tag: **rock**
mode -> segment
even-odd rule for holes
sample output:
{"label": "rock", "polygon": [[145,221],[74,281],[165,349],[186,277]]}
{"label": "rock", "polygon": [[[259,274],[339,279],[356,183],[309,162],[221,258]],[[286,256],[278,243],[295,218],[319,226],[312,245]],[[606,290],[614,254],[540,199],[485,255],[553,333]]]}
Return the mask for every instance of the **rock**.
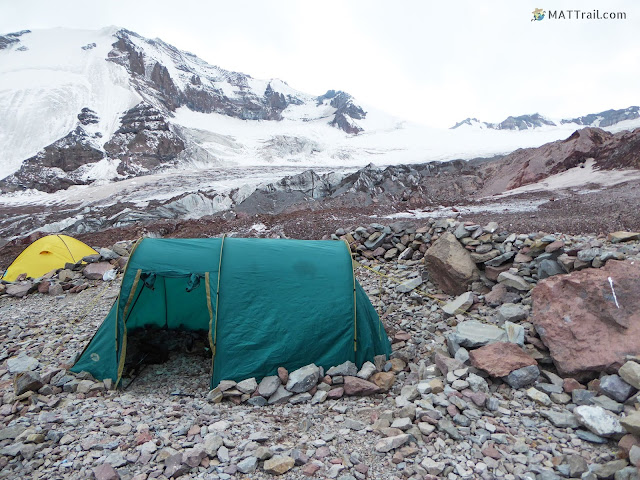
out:
{"label": "rock", "polygon": [[514,251],[509,251],[511,252],[506,252],[486,262],[485,261],[485,265],[493,267],[498,267],[505,263],[506,262],[512,259],[516,254]]}
{"label": "rock", "polygon": [[282,367],[278,367],[277,373],[279,378],[281,381],[282,385],[286,385],[288,381],[288,371],[286,368]]}
{"label": "rock", "polygon": [[438,287],[446,293],[453,295],[459,295],[465,292],[474,280],[479,279],[479,273],[468,251],[461,245],[453,234],[445,231],[432,245],[425,254],[425,265],[430,277]]}
{"label": "rock", "polygon": [[640,480],[640,475],[637,468],[634,466],[628,466],[616,472],[614,476],[614,480]]}
{"label": "rock", "polygon": [[366,380],[373,375],[376,371],[376,367],[372,362],[368,361],[363,364],[361,368],[358,372],[356,376],[358,377]]}
{"label": "rock", "polygon": [[113,265],[107,262],[99,262],[97,263],[91,263],[86,266],[83,271],[83,275],[90,280],[101,280],[106,272],[113,269]]}
{"label": "rock", "polygon": [[393,385],[395,381],[396,375],[391,372],[379,372],[372,375],[369,380],[370,381],[379,387],[382,391],[386,391],[390,390]]}
{"label": "rock", "polygon": [[17,375],[14,381],[14,385],[15,395],[17,396],[21,395],[26,392],[31,391],[37,392],[43,385],[40,376],[37,372],[28,371]]}
{"label": "rock", "polygon": [[538,277],[540,280],[556,275],[564,274],[565,271],[558,262],[550,259],[545,259],[540,262],[538,269]]}
{"label": "rock", "polygon": [[443,306],[442,309],[446,314],[450,316],[466,312],[472,305],[474,301],[474,296],[473,292],[465,292],[452,301]]}
{"label": "rock", "polygon": [[[486,278],[496,283],[500,274],[509,270],[513,265],[508,263],[500,266],[499,267],[485,266],[485,270],[484,270]],[[503,288],[507,288],[503,286]]]}
{"label": "rock", "polygon": [[550,406],[552,402],[547,394],[538,390],[532,387],[526,391],[528,398],[529,398],[539,404],[546,406]]}
{"label": "rock", "polygon": [[250,456],[238,462],[237,467],[238,471],[244,474],[248,474],[253,473],[256,469],[258,465],[258,459],[254,456]]}
{"label": "rock", "polygon": [[291,391],[287,390],[283,385],[280,385],[275,393],[271,395],[268,401],[268,405],[287,403],[290,398],[294,395]]}
{"label": "rock", "polygon": [[498,319],[501,323],[506,322],[518,322],[527,318],[527,312],[522,306],[510,303],[504,303],[498,308],[497,313]]}
{"label": "rock", "polygon": [[250,378],[248,379],[247,379],[237,383],[236,387],[240,392],[244,393],[251,394],[256,390],[258,386],[257,382],[254,378]]}
{"label": "rock", "polygon": [[62,295],[64,291],[62,285],[58,284],[53,284],[49,286],[48,294],[51,296],[55,296]]}
{"label": "rock", "polygon": [[584,389],[576,389],[571,392],[573,404],[574,403],[577,405],[588,405],[592,404],[592,401],[595,396],[594,392]]}
{"label": "rock", "polygon": [[627,432],[640,437],[640,411],[636,411],[631,414],[626,416],[621,419],[621,424]]}
{"label": "rock", "polygon": [[627,242],[627,241],[640,240],[640,233],[634,232],[619,231],[610,233],[606,239],[612,243]]}
{"label": "rock", "polygon": [[358,371],[357,367],[352,361],[347,361],[342,364],[337,366],[331,367],[326,373],[327,375],[332,376],[356,376]]}
{"label": "rock", "polygon": [[58,280],[61,282],[68,282],[72,280],[73,278],[73,271],[69,269],[62,269],[58,274]]}
{"label": "rock", "polygon": [[14,425],[0,429],[0,441],[8,439],[14,439],[21,435],[28,428],[23,425]]}
{"label": "rock", "polygon": [[216,457],[218,449],[223,445],[223,440],[221,436],[216,433],[208,433],[203,439],[203,444],[204,450],[210,458]]}
{"label": "rock", "polygon": [[423,282],[422,277],[417,277],[406,281],[402,283],[395,288],[396,292],[401,293],[407,293],[419,287]]}
{"label": "rock", "polygon": [[7,362],[7,366],[9,373],[14,374],[22,373],[30,371],[36,370],[40,364],[36,358],[30,357],[24,354],[22,354],[17,357],[10,358]]}
{"label": "rock", "polygon": [[258,394],[264,398],[268,398],[276,392],[278,388],[282,384],[280,378],[277,376],[268,376],[263,378],[258,386]]}
{"label": "rock", "polygon": [[402,434],[398,435],[384,438],[377,442],[374,448],[377,452],[381,453],[385,453],[398,448],[408,442],[410,438],[411,438],[409,434]]}
{"label": "rock", "polygon": [[419,465],[426,470],[429,475],[438,476],[443,472],[446,466],[445,462],[436,461],[426,456],[423,461]]}
{"label": "rock", "polygon": [[504,330],[498,327],[491,325],[482,323],[476,320],[470,320],[461,322],[457,325],[454,333],[449,335],[450,341],[456,345],[468,348],[474,348],[479,347],[496,342],[502,342],[506,340],[507,336]]}
{"label": "rock", "polygon": [[113,467],[113,466],[108,463],[103,463],[103,464],[93,469],[93,473],[96,480],[116,480],[120,479],[120,475],[118,473]]}
{"label": "rock", "polygon": [[512,371],[531,366],[537,366],[537,362],[516,345],[508,342],[497,342],[485,346],[470,352],[470,356],[471,364],[475,367],[487,371],[491,376],[498,377],[503,377],[509,375]]}
{"label": "rock", "polygon": [[344,394],[352,396],[358,396],[371,395],[380,392],[380,388],[375,384],[365,380],[352,376],[344,376]]}
{"label": "rock", "polygon": [[292,396],[289,400],[289,404],[296,405],[302,403],[306,403],[312,399],[312,395],[311,394],[307,392],[303,392]]}
{"label": "rock", "polygon": [[513,371],[508,374],[505,380],[512,388],[518,389],[526,386],[536,381],[539,376],[539,370],[538,366],[534,365],[530,365]]}
{"label": "rock", "polygon": [[165,459],[165,468],[164,475],[169,478],[176,478],[181,476],[188,472],[190,469],[187,465],[183,464],[182,461],[183,453],[176,453]]}
{"label": "rock", "polygon": [[527,291],[531,289],[531,285],[525,280],[521,277],[508,272],[502,272],[498,277],[498,282],[505,285],[505,286],[513,288],[520,291]]}
{"label": "rock", "polygon": [[520,325],[515,324],[511,322],[505,322],[503,326],[506,333],[507,339],[508,342],[516,344],[524,348],[525,333],[525,329]]}
{"label": "rock", "polygon": [[619,369],[618,374],[625,382],[631,385],[635,388],[640,390],[640,364],[634,361],[628,361]]}
{"label": "rock", "polygon": [[319,368],[314,364],[310,364],[289,373],[288,381],[286,385],[286,389],[294,393],[301,393],[306,392],[312,388],[318,383],[319,377]]}
{"label": "rock", "polygon": [[264,462],[264,468],[265,472],[270,474],[277,475],[281,475],[285,473],[293,468],[295,464],[295,460],[291,457],[287,456],[275,455]]}
{"label": "rock", "polygon": [[584,473],[588,471],[588,465],[585,459],[579,455],[573,454],[567,456],[567,463],[569,467],[569,476],[572,478],[578,478]]}
{"label": "rock", "polygon": [[578,422],[577,418],[572,413],[565,411],[559,412],[551,410],[542,410],[541,415],[548,419],[552,424],[559,428],[578,428],[580,424]]}
{"label": "rock", "polygon": [[25,296],[34,288],[34,284],[30,283],[14,284],[10,284],[6,286],[5,292],[10,296],[20,298]]}
{"label": "rock", "polygon": [[583,405],[575,408],[573,412],[580,424],[584,426],[597,435],[604,437],[608,437],[616,435],[623,435],[625,431],[617,417],[609,412],[598,406],[593,406]]}
{"label": "rock", "polygon": [[208,455],[203,446],[200,445],[193,448],[186,449],[183,455],[182,462],[192,468],[197,467],[206,456]]}
{"label": "rock", "polygon": [[600,406],[605,409],[615,413],[621,413],[624,409],[624,404],[619,403],[607,396],[601,395],[592,399],[591,404],[594,405]]}
{"label": "rock", "polygon": [[624,402],[635,392],[635,388],[623,380],[620,376],[614,374],[612,375],[606,375],[600,378],[600,391],[611,398],[619,402]]}
{"label": "rock", "polygon": [[627,466],[628,462],[623,459],[608,462],[600,465],[597,464],[592,467],[593,474],[594,472],[598,478],[607,479],[611,479],[617,471],[621,470]]}
{"label": "rock", "polygon": [[[640,262],[624,262],[611,260],[602,269],[591,269],[548,278],[538,283],[532,294],[533,302],[533,314],[531,319],[548,349],[559,372],[564,375],[573,375],[584,372],[597,371],[615,371],[624,364],[626,354],[640,354],[640,294]],[[593,338],[598,338],[599,342],[593,342]],[[613,282],[613,292],[609,279]]]}

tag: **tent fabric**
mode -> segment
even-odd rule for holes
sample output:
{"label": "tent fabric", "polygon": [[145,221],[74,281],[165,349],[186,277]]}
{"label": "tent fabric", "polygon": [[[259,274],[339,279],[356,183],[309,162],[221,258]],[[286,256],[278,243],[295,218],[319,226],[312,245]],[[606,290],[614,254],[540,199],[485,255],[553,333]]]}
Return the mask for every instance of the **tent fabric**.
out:
{"label": "tent fabric", "polygon": [[359,366],[376,355],[391,353],[389,341],[376,312],[363,289],[355,280],[349,248],[344,242],[268,239],[220,238],[198,239],[145,239],[139,242],[131,255],[124,274],[119,296],[101,326],[72,369],[76,372],[87,371],[100,381],[109,378],[118,384],[124,367],[128,330],[150,326],[158,328],[207,331],[213,355],[211,388],[223,380],[259,379],[277,373],[277,368],[283,366],[291,370],[312,363],[328,368],[351,360]]}
{"label": "tent fabric", "polygon": [[30,277],[37,278],[55,269],[64,267],[66,263],[76,263],[84,257],[89,255],[93,255],[98,253],[93,249],[77,239],[64,235],[49,235],[39,239],[34,242],[22,252],[7,269],[2,279],[9,281],[15,281],[20,274],[25,273]]}

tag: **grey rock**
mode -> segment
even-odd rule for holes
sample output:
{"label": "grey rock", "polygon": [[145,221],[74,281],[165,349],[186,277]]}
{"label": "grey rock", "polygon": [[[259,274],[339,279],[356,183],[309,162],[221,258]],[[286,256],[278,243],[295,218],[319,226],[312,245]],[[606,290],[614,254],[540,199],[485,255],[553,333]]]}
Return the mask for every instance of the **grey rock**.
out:
{"label": "grey rock", "polygon": [[14,425],[10,426],[0,429],[0,440],[13,439],[17,438],[20,435],[28,428],[24,425]]}
{"label": "grey rock", "polygon": [[517,344],[524,347],[525,333],[525,329],[520,325],[508,321],[504,323],[503,328],[505,330],[507,337],[507,341]]}
{"label": "grey rock", "polygon": [[578,428],[580,424],[578,422],[577,418],[571,413],[567,411],[562,411],[560,412],[552,410],[542,410],[541,415],[548,419],[553,425],[559,428]]}
{"label": "grey rock", "polygon": [[602,478],[607,479],[613,478],[616,472],[625,468],[628,464],[627,460],[620,459],[618,460],[611,461],[601,465],[594,465],[592,468],[593,473],[595,473],[598,478]]}
{"label": "grey rock", "polygon": [[606,375],[600,378],[600,388],[601,392],[619,402],[624,402],[635,392],[635,388],[623,380],[620,376],[614,374],[612,375]]}
{"label": "grey rock", "polygon": [[442,309],[446,314],[450,316],[466,312],[472,305],[474,300],[474,296],[473,292],[465,292],[457,297],[452,301],[444,305]]}
{"label": "grey rock", "polygon": [[331,367],[326,373],[327,375],[332,376],[356,376],[358,372],[357,366],[351,361],[347,361],[340,365]]}
{"label": "grey rock", "polygon": [[289,378],[286,387],[287,390],[294,393],[299,393],[306,392],[312,388],[317,384],[319,377],[319,368],[314,364],[310,364],[289,373]]}
{"label": "grey rock", "polygon": [[406,281],[396,287],[396,292],[401,293],[406,293],[410,292],[421,285],[423,281],[421,277],[417,277]]}
{"label": "grey rock", "polygon": [[215,433],[208,433],[204,438],[202,444],[206,453],[211,457],[216,456],[218,450],[223,444],[223,438],[219,434]]}
{"label": "grey rock", "polygon": [[624,409],[624,405],[621,403],[619,403],[609,397],[604,395],[592,398],[592,404],[598,406],[615,413],[622,413]]}
{"label": "grey rock", "polygon": [[19,298],[23,297],[29,293],[34,286],[31,282],[27,283],[15,284],[8,284],[5,291],[7,295]]}
{"label": "grey rock", "polygon": [[308,402],[312,399],[312,395],[311,394],[307,392],[303,392],[292,396],[289,400],[289,404],[295,405]]}
{"label": "grey rock", "polygon": [[469,348],[477,348],[492,343],[506,340],[506,332],[502,329],[493,325],[485,324],[475,320],[468,320],[458,324],[454,333],[449,336],[457,345]]}
{"label": "grey rock", "polygon": [[250,378],[248,379],[247,379],[237,383],[236,387],[240,392],[248,394],[251,394],[257,389],[258,385],[255,379],[256,378]]}
{"label": "grey rock", "polygon": [[631,385],[636,389],[640,389],[640,364],[634,361],[628,361],[619,369],[618,374],[625,382]]}
{"label": "grey rock", "polygon": [[16,396],[22,395],[24,393],[28,391],[38,391],[43,385],[40,376],[37,372],[29,371],[17,375],[15,382],[15,392]]}
{"label": "grey rock", "polygon": [[590,262],[592,261],[601,254],[601,252],[600,248],[588,248],[590,249],[585,249],[578,252],[577,256],[578,260],[582,261],[583,262]]}
{"label": "grey rock", "polygon": [[513,388],[517,389],[522,388],[535,382],[539,376],[539,369],[536,365],[532,365],[515,370],[510,373],[505,379],[508,384]]}
{"label": "grey rock", "polygon": [[505,303],[499,307],[497,311],[498,320],[501,322],[517,322],[523,320],[527,318],[527,311],[520,305],[515,304],[511,303]]}
{"label": "grey rock", "polygon": [[516,255],[516,251],[510,251],[496,257],[486,262],[485,261],[485,265],[495,267],[497,267],[505,263],[510,260]]}
{"label": "grey rock", "polygon": [[10,358],[7,362],[7,366],[9,373],[13,374],[22,373],[30,371],[36,370],[40,364],[36,358],[30,357],[24,354],[22,354],[17,357]]}
{"label": "grey rock", "polygon": [[377,452],[382,453],[388,452],[394,449],[398,448],[406,443],[410,440],[411,436],[408,434],[403,434],[395,436],[389,437],[384,438],[377,442],[374,448]]}
{"label": "grey rock", "polygon": [[263,378],[258,386],[258,394],[263,397],[268,398],[276,392],[278,388],[281,384],[280,378],[276,375],[272,376],[268,376]]}
{"label": "grey rock", "polygon": [[606,444],[608,441],[608,439],[595,434],[592,432],[585,430],[581,430],[579,429],[574,432],[580,439],[591,443],[598,444]]}
{"label": "grey rock", "polygon": [[501,272],[498,277],[498,282],[503,284],[506,286],[522,291],[527,291],[531,289],[531,285],[525,280],[521,277],[517,275],[512,274],[508,272]]}
{"label": "grey rock", "polygon": [[632,466],[628,466],[616,472],[614,476],[614,480],[640,480],[640,475],[637,468]]}
{"label": "grey rock", "polygon": [[595,396],[594,392],[584,389],[577,389],[572,391],[572,401],[577,405],[588,405],[592,404],[592,401]]}
{"label": "grey rock", "polygon": [[361,368],[358,372],[356,376],[363,379],[367,380],[372,375],[376,372],[376,367],[372,362],[368,361],[363,364]]}
{"label": "grey rock", "polygon": [[448,434],[452,439],[457,441],[463,439],[462,435],[450,420],[444,418],[438,421],[438,429]]}
{"label": "grey rock", "polygon": [[346,418],[344,422],[345,429],[346,428],[348,428],[355,431],[360,431],[365,429],[367,425],[363,422],[355,419],[350,418]]}
{"label": "grey rock", "polygon": [[567,456],[566,460],[569,468],[568,472],[569,476],[573,478],[577,478],[584,473],[588,471],[588,465],[586,460],[582,456],[573,454]]}
{"label": "grey rock", "polygon": [[244,474],[248,474],[253,473],[256,469],[258,465],[258,459],[254,456],[250,456],[240,461],[237,465],[238,471]]}
{"label": "grey rock", "polygon": [[285,388],[284,386],[280,385],[274,394],[269,397],[268,402],[269,405],[287,403],[288,401],[294,394]]}
{"label": "grey rock", "polygon": [[604,437],[608,437],[626,433],[625,429],[621,425],[617,417],[611,413],[598,406],[593,406],[583,405],[575,408],[573,412],[580,424],[584,426],[597,435]]}
{"label": "grey rock", "polygon": [[548,259],[543,259],[540,263],[538,267],[538,277],[540,280],[556,275],[565,273],[564,269],[559,265],[556,261]]}
{"label": "grey rock", "polygon": [[261,407],[267,405],[267,401],[268,402],[266,398],[258,395],[250,398],[247,401],[247,403],[253,406],[256,406]]}

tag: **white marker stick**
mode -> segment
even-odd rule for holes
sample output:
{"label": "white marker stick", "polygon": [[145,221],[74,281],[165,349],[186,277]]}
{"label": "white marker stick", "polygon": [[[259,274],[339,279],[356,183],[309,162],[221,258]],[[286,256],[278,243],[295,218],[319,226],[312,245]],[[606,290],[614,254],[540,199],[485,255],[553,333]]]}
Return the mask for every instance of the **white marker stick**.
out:
{"label": "white marker stick", "polygon": [[613,281],[611,277],[608,277],[608,280],[610,284],[611,289],[615,303],[618,309],[620,307],[617,300],[616,294],[614,288]]}

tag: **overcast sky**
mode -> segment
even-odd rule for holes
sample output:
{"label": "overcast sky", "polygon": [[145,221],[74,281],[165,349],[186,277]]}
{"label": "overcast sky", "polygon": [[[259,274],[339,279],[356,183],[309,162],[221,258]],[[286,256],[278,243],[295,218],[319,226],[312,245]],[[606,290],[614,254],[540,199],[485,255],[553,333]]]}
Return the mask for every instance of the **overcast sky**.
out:
{"label": "overcast sky", "polygon": [[[502,121],[506,116],[538,112],[549,117],[568,117],[640,104],[640,3],[636,0],[606,0],[503,1],[355,0],[179,0],[118,0],[102,1],[0,0],[0,34],[23,29],[62,27],[95,29],[110,25],[125,27],[149,38],[160,38],[213,64],[260,78],[280,78],[296,89],[318,96],[328,89],[346,90],[362,103],[400,117],[434,126],[447,127],[469,116],[488,121]],[[626,12],[626,20],[546,20],[531,22],[533,8],[572,9]]]}

